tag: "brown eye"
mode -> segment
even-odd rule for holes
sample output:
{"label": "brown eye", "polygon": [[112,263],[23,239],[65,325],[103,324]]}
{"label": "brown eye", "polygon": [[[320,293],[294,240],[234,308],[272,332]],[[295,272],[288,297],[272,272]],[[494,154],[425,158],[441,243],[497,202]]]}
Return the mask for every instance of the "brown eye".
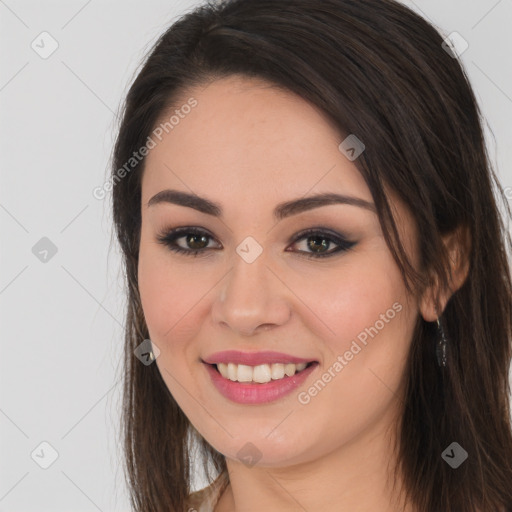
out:
{"label": "brown eye", "polygon": [[[157,241],[168,247],[172,251],[183,254],[196,256],[200,254],[205,254],[212,248],[208,248],[209,240],[213,238],[213,237],[204,231],[196,228],[178,228],[161,234],[157,237]],[[183,239],[184,247],[178,244],[177,241]]]}
{"label": "brown eye", "polygon": [[324,237],[315,236],[313,237],[308,237],[308,247],[314,252],[322,253],[326,252],[331,243],[328,238]]}
{"label": "brown eye", "polygon": [[[327,257],[348,250],[356,244],[356,242],[348,241],[341,235],[332,233],[328,231],[316,229],[312,229],[302,232],[295,238],[294,245],[301,240],[306,240],[306,249],[312,252],[304,251],[298,251],[311,258],[318,258]],[[328,250],[333,244],[339,246],[333,250]]]}
{"label": "brown eye", "polygon": [[179,238],[185,238],[186,242],[186,244],[188,244],[191,249],[201,249],[205,248],[208,244],[207,239],[208,237],[205,235],[191,234]]}

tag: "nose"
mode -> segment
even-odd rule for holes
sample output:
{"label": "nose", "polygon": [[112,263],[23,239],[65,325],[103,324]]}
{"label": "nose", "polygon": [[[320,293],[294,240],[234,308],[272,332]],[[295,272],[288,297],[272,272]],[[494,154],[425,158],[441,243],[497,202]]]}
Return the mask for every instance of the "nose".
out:
{"label": "nose", "polygon": [[291,316],[291,308],[290,291],[277,276],[275,271],[269,268],[263,254],[250,264],[237,256],[231,270],[220,283],[212,307],[212,316],[214,323],[229,328],[238,335],[245,336],[250,336],[260,331],[264,331],[285,324]]}

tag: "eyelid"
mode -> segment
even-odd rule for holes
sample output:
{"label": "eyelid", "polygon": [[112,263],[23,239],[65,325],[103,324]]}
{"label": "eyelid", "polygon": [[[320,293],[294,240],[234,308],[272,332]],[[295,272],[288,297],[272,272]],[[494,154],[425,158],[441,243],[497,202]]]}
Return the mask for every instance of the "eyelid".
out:
{"label": "eyelid", "polygon": [[344,242],[349,243],[350,241],[346,236],[329,228],[321,226],[314,226],[300,231],[293,235],[293,236],[289,241],[289,243],[293,243],[301,239],[314,234],[329,235],[333,240],[337,240],[340,242]]}
{"label": "eyelid", "polygon": [[[189,234],[192,234],[202,236],[206,236],[212,240],[216,240],[216,237],[207,230],[202,228],[191,226],[182,226],[182,227],[163,229],[157,237],[157,241],[165,245],[170,245],[170,243]],[[193,249],[188,249],[188,252],[193,252]],[[201,252],[205,252],[207,250],[202,248]],[[218,243],[221,247],[222,249],[222,244]]]}

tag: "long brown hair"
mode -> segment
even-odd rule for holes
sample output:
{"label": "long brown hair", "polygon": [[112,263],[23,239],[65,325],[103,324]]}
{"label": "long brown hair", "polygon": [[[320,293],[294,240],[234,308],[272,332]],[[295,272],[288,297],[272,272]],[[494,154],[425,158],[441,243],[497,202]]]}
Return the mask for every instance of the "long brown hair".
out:
{"label": "long brown hair", "polygon": [[[199,6],[176,21],[155,43],[127,94],[112,159],[113,215],[117,237],[122,249],[127,288],[123,416],[122,420],[126,470],[132,505],[137,512],[185,511],[193,467],[189,441],[199,436],[172,397],[155,364],[143,365],[134,355],[135,348],[149,336],[138,291],[137,272],[141,222],[141,181],[145,160],[131,161],[134,152],[143,147],[159,119],[193,86],[234,74],[260,78],[297,94],[324,111],[343,134],[356,134],[367,147],[355,163],[366,181],[375,203],[385,238],[409,290],[422,290],[435,274],[445,288],[449,284],[450,267],[442,236],[463,227],[470,237],[466,255],[470,262],[467,278],[442,310],[443,325],[451,344],[447,368],[439,368],[435,361],[436,324],[418,318],[404,377],[405,391],[397,456],[406,494],[419,512],[512,510],[512,439],[509,373],[512,351],[512,290],[508,251],[512,246],[503,218],[511,214],[503,190],[491,166],[483,136],[481,112],[460,61],[443,48],[443,36],[420,16],[394,0],[229,0]],[[384,190],[388,186],[410,208],[419,231],[421,266],[419,271],[409,264]],[[224,457],[200,437],[204,468],[212,465],[216,473],[227,470]],[[452,469],[440,455],[455,440],[470,456],[458,469]],[[498,201],[503,201],[504,214],[500,213]]]}

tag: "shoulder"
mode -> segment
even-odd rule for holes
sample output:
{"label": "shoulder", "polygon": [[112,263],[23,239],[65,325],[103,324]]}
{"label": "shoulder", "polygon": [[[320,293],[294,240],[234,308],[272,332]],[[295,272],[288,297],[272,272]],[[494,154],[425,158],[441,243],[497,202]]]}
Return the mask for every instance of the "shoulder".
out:
{"label": "shoulder", "polygon": [[227,472],[222,472],[212,484],[200,490],[191,493],[187,501],[187,507],[185,512],[212,512],[222,493],[230,481]]}

